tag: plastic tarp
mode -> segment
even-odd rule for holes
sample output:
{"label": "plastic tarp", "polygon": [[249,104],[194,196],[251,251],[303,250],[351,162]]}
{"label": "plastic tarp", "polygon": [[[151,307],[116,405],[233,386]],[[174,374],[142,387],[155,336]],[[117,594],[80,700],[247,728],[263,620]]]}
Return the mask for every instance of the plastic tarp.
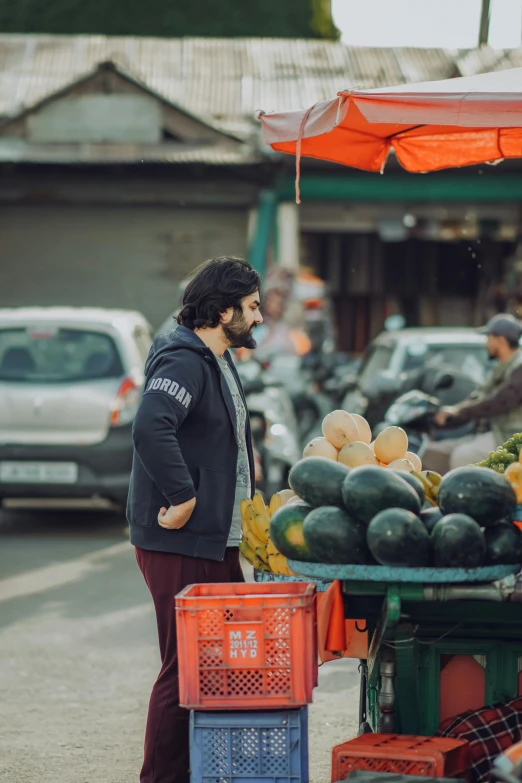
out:
{"label": "plastic tarp", "polygon": [[298,179],[300,156],[317,158],[369,171],[382,172],[391,149],[407,171],[418,173],[522,157],[522,67],[474,76],[367,90],[348,90],[340,92],[335,99],[316,104],[307,110],[260,115],[264,142],[275,150],[297,155]]}

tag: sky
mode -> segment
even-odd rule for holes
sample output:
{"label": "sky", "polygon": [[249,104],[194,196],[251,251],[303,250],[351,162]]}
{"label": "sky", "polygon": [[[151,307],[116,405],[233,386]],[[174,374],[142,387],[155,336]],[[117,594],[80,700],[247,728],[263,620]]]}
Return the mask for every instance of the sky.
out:
{"label": "sky", "polygon": [[[477,46],[481,1],[477,0],[332,0],[332,7],[335,23],[342,33],[342,40],[349,45],[372,46],[394,46],[458,48],[471,48]],[[494,48],[509,48],[522,46],[522,0],[491,0],[491,16],[489,42]]]}

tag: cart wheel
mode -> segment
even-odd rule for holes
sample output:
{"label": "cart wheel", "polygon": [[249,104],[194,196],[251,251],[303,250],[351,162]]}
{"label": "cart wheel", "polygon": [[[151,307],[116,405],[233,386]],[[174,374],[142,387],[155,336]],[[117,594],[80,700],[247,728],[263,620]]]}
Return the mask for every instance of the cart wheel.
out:
{"label": "cart wheel", "polygon": [[361,736],[366,734],[373,733],[373,731],[371,727],[368,722],[364,722],[359,726],[358,736]]}

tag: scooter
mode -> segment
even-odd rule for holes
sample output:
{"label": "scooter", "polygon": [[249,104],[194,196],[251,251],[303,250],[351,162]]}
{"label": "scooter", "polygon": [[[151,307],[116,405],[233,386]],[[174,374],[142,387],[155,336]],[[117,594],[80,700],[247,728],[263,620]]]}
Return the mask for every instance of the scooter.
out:
{"label": "scooter", "polygon": [[305,386],[300,392],[292,395],[292,400],[297,417],[302,446],[315,437],[321,436],[321,425],[325,416],[332,411],[342,407],[342,402],[357,366],[357,361],[348,359],[340,354],[336,355],[317,354],[303,357],[301,365],[301,374],[305,381]]}
{"label": "scooter", "polygon": [[[460,426],[440,428],[435,425],[434,419],[436,412],[441,408],[441,402],[439,398],[416,389],[407,392],[400,396],[390,405],[385,414],[384,422],[373,431],[377,434],[388,426],[400,426],[405,430],[408,436],[409,450],[419,455],[421,459],[430,441],[464,437],[474,432],[476,428],[476,422],[469,422]],[[448,372],[441,374],[434,384],[435,390],[447,389],[454,383],[454,375]]]}
{"label": "scooter", "polygon": [[287,480],[290,469],[301,457],[301,450],[298,435],[298,427],[290,397],[283,385],[270,377],[269,373],[265,372],[257,361],[251,359],[247,362],[238,362],[236,366],[244,389],[251,426],[254,448],[260,469],[257,487],[268,496],[288,486]]}

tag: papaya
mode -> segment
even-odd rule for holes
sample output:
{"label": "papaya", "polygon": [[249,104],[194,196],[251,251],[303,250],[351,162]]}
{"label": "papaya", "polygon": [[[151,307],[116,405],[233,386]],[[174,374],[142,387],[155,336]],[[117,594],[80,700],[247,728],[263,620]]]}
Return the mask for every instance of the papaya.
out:
{"label": "papaya", "polygon": [[381,431],[374,441],[374,452],[377,458],[382,462],[389,464],[396,460],[404,458],[408,449],[408,438],[406,433],[402,428],[395,426],[390,426]]}
{"label": "papaya", "polygon": [[342,449],[346,444],[358,439],[358,426],[354,418],[347,412],[343,410],[335,410],[328,414],[324,419],[322,423],[322,435],[338,450]]}
{"label": "papaya", "polygon": [[371,429],[366,419],[361,416],[357,414],[350,414],[356,423],[358,432],[356,440],[360,441],[369,445],[371,444],[372,440],[372,434]]}
{"label": "papaya", "polygon": [[332,460],[337,461],[338,457],[338,451],[325,437],[316,437],[306,445],[303,452],[303,457],[316,456],[322,456]]}

